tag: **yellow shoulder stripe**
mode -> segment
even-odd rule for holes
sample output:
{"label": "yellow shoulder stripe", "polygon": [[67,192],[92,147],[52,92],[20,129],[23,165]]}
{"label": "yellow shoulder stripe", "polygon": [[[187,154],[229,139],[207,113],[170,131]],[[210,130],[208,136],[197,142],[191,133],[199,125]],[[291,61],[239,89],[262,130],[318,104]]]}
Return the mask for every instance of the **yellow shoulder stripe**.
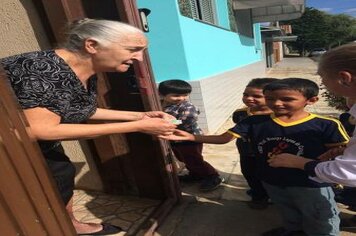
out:
{"label": "yellow shoulder stripe", "polygon": [[339,120],[338,120],[334,118],[318,115],[314,115],[317,117],[324,119],[333,121],[337,124],[339,132],[341,133],[346,142],[347,144],[349,140],[350,139],[345,129]]}
{"label": "yellow shoulder stripe", "polygon": [[235,133],[230,130],[229,130],[225,133],[228,133],[232,135],[233,137],[237,138],[241,138],[241,136],[239,134]]}

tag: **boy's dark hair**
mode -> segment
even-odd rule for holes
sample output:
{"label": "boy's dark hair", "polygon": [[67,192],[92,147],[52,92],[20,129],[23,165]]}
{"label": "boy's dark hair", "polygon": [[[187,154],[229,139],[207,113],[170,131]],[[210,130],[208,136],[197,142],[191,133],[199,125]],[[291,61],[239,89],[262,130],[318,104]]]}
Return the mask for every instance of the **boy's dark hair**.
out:
{"label": "boy's dark hair", "polygon": [[318,96],[319,90],[319,89],[318,85],[314,82],[310,80],[301,78],[286,78],[284,79],[278,80],[273,82],[269,84],[264,87],[263,92],[267,91],[284,90],[293,90],[298,91],[303,94],[303,96],[309,99],[313,97]]}
{"label": "boy's dark hair", "polygon": [[279,79],[275,78],[255,78],[253,79],[248,83],[246,87],[250,87],[255,88],[262,89],[268,84]]}
{"label": "boy's dark hair", "polygon": [[182,80],[174,79],[172,80],[167,80],[160,83],[159,82],[158,90],[161,95],[165,96],[169,94],[190,94],[192,90],[192,89],[191,85],[187,82]]}

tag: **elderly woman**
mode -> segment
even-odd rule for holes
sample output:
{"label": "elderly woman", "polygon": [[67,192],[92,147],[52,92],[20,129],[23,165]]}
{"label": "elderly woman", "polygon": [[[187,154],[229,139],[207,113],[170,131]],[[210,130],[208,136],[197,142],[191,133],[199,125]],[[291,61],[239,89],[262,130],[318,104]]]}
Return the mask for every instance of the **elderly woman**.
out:
{"label": "elderly woman", "polygon": [[[136,61],[143,61],[143,52],[147,46],[147,41],[142,31],[132,26],[120,22],[104,20],[84,19],[73,23],[69,26],[67,39],[62,47],[54,50],[32,52],[1,59],[0,63],[4,68],[19,102],[30,125],[32,135],[37,139],[49,167],[58,186],[59,191],[78,234],[91,234],[102,235],[120,232],[120,227],[104,224],[87,224],[77,221],[72,214],[72,198],[73,194],[75,169],[73,165],[65,154],[59,140],[87,138],[103,135],[119,133],[140,132],[159,136],[170,135],[176,127],[169,121],[174,118],[165,113],[159,111],[145,112],[120,111],[97,108],[96,99],[96,78],[92,76],[99,72],[125,72]],[[82,121],[95,120],[126,121],[98,124],[82,124]]]}

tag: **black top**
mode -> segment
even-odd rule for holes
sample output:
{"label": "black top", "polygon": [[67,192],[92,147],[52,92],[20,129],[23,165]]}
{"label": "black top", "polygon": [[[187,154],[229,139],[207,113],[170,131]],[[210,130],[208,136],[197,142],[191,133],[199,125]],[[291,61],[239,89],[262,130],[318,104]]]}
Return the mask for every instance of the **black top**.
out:
{"label": "black top", "polygon": [[320,184],[309,179],[305,171],[293,168],[274,168],[269,166],[267,162],[268,158],[273,158],[275,154],[284,153],[288,153],[313,159],[315,159],[326,151],[328,147],[344,145],[348,142],[348,136],[338,120],[333,119],[310,114],[308,117],[291,123],[286,123],[271,115],[265,115],[251,116],[243,120],[227,132],[237,137],[249,137],[256,154],[257,162],[257,169],[262,180],[270,184],[284,187],[289,186],[312,187],[316,187],[327,186],[324,184]]}
{"label": "black top", "polygon": [[[76,75],[65,61],[56,54],[52,49],[48,51],[42,51],[26,53],[1,59],[0,62],[6,72],[19,103],[23,109],[42,107],[47,109],[55,113],[61,117],[60,123],[80,123],[85,121],[95,113],[97,107],[96,100],[96,77],[90,78],[86,89]],[[48,151],[59,145],[59,141],[39,141],[42,151]]]}
{"label": "black top", "polygon": [[[240,156],[252,157],[255,156],[254,151],[251,145],[249,138],[242,137],[237,139],[236,140],[236,145],[239,152]],[[246,118],[252,115],[249,111],[248,107],[240,109],[238,109],[233,112],[232,117],[233,122],[237,124]]]}

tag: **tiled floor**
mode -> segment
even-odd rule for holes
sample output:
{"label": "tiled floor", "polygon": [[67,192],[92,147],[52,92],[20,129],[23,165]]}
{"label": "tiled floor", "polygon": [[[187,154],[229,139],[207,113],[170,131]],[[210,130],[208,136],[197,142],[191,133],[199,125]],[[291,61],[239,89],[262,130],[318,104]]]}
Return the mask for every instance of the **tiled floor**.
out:
{"label": "tiled floor", "polygon": [[73,208],[74,214],[78,220],[85,222],[93,222],[97,223],[101,222],[105,222],[120,226],[126,231],[115,235],[135,235],[139,225],[144,222],[147,218],[160,203],[160,201],[129,196],[119,196],[109,195],[98,192],[92,192],[80,190],[75,190],[74,197],[74,203]]}

